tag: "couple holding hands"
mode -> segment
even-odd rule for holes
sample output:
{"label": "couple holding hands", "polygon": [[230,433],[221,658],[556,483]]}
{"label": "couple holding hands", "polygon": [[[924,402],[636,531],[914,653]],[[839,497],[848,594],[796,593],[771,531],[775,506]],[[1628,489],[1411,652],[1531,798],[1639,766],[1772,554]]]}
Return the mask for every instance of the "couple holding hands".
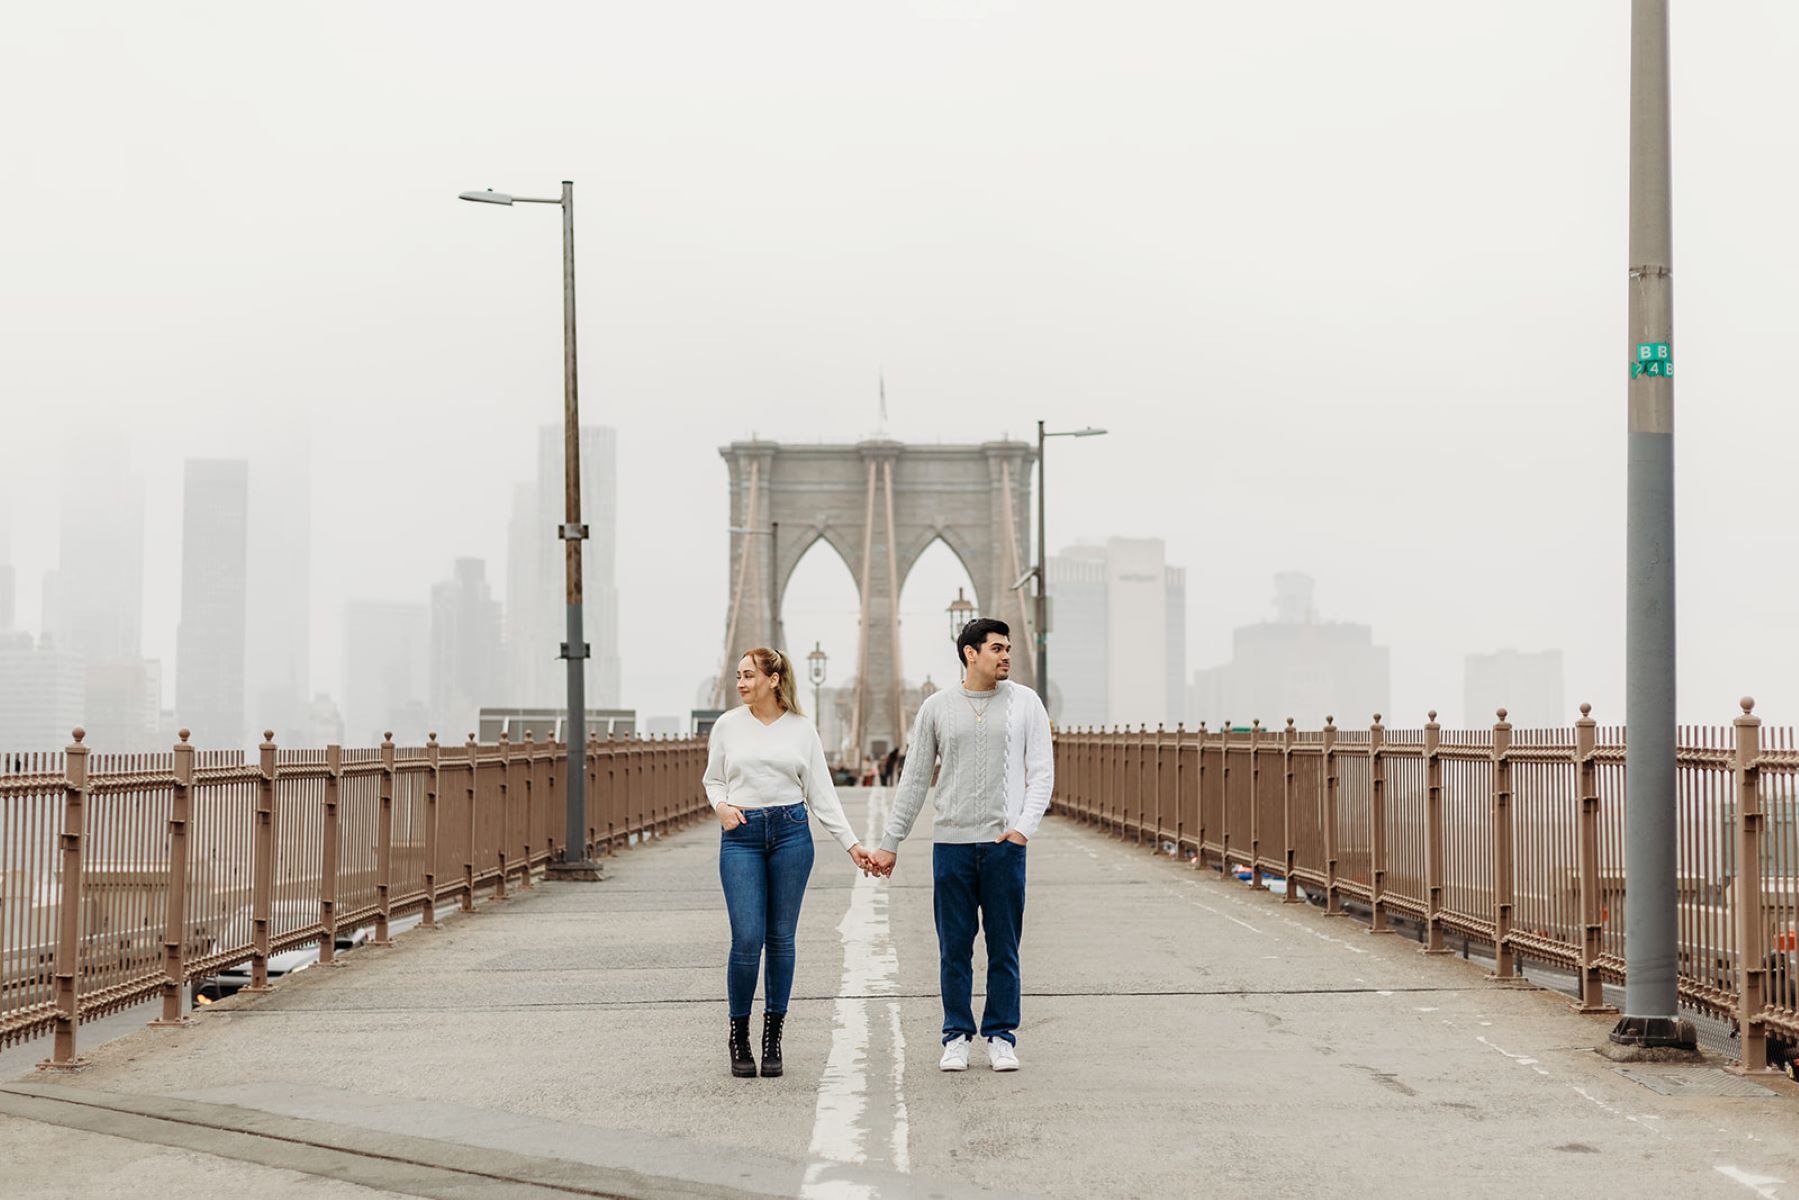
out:
{"label": "couple holding hands", "polygon": [[[966,624],[955,644],[964,675],[961,686],[935,692],[921,704],[889,819],[877,849],[865,849],[843,813],[816,728],[799,713],[791,661],[766,647],[751,650],[739,661],[735,685],[744,705],[723,715],[712,729],[704,785],[721,823],[720,874],[732,931],[727,973],[732,1074],[743,1078],[758,1074],[748,1028],[758,972],[766,962],[761,1075],[783,1074],[781,1042],[794,973],[796,927],[814,855],[809,816],[814,814],[865,874],[887,877],[922,808],[938,761],[942,764],[934,804],[933,889],[944,1016],[940,1070],[965,1071],[976,1033],[986,1040],[989,1065],[996,1071],[1016,1070],[1015,1031],[1020,1019],[1019,947],[1025,898],[1026,845],[1047,810],[1053,786],[1053,755],[1048,715],[1036,692],[1010,682],[1009,628],[1002,622],[985,618]],[[978,1031],[972,1013],[973,947],[977,929],[985,935],[988,965],[986,1004]]]}

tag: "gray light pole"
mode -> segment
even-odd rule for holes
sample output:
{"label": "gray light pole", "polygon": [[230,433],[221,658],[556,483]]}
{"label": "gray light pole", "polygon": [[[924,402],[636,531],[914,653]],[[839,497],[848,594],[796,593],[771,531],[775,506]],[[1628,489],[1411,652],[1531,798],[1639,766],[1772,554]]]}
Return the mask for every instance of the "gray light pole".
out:
{"label": "gray light pole", "polygon": [[487,190],[460,193],[460,199],[509,206],[516,203],[555,204],[561,208],[563,239],[565,486],[565,513],[557,535],[566,545],[566,635],[560,655],[567,663],[567,708],[565,739],[567,747],[565,843],[560,860],[546,870],[551,878],[596,881],[603,877],[600,865],[586,857],[585,720],[584,665],[590,653],[583,631],[582,542],[589,534],[581,519],[576,330],[576,308],[572,181],[564,181],[559,199],[516,197]]}
{"label": "gray light pole", "polygon": [[814,650],[807,655],[809,677],[814,689],[814,710],[813,715],[815,725],[822,725],[821,687],[827,676],[828,654],[822,650],[821,642],[815,641]]}
{"label": "gray light pole", "polygon": [[1039,419],[1037,423],[1038,443],[1038,557],[1034,572],[1036,579],[1035,621],[1036,651],[1035,673],[1037,689],[1046,710],[1050,707],[1050,697],[1047,658],[1047,553],[1045,485],[1046,472],[1045,441],[1052,437],[1090,437],[1103,435],[1108,431],[1090,426],[1079,430],[1046,432],[1044,422]]}
{"label": "gray light pole", "polygon": [[1676,615],[1668,22],[1667,0],[1633,0],[1631,13],[1630,188],[1628,312],[1630,371],[1628,384],[1626,779],[1626,1011],[1611,1033],[1611,1042],[1622,1047],[1694,1049],[1694,1027],[1679,1018],[1677,979],[1676,674]]}

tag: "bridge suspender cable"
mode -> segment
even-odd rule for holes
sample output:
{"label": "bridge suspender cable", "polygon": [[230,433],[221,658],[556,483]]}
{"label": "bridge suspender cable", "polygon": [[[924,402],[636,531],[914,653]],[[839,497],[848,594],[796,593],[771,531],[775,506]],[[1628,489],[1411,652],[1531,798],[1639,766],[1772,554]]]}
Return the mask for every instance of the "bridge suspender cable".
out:
{"label": "bridge suspender cable", "polygon": [[852,725],[852,750],[856,757],[854,767],[860,771],[862,761],[868,666],[870,610],[871,602],[872,543],[874,523],[876,490],[876,462],[870,458],[867,465],[865,517],[860,586],[860,620],[856,691]]}
{"label": "bridge suspender cable", "polygon": [[888,583],[890,610],[890,632],[892,653],[891,698],[895,737],[894,744],[904,749],[907,734],[903,704],[904,692],[898,599],[897,550],[897,534],[894,517],[893,478],[893,459],[887,459],[882,463],[884,476]]}
{"label": "bridge suspender cable", "polygon": [[[743,546],[738,566],[721,666],[718,676],[715,697],[715,707],[722,709],[727,706],[728,682],[733,676],[732,664],[737,653],[735,647],[740,609],[748,573],[750,546],[750,536],[746,533],[739,533]],[[757,511],[759,484],[759,461],[751,460],[746,513],[740,529],[749,530],[754,528]]]}

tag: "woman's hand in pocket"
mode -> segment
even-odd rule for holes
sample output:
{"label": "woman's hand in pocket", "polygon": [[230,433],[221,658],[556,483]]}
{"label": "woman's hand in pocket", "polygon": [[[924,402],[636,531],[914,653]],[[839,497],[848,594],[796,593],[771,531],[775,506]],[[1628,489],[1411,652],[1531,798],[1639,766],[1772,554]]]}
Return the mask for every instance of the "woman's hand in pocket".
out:
{"label": "woman's hand in pocket", "polygon": [[746,819],[740,809],[726,802],[717,806],[716,810],[722,828],[727,832],[745,823]]}

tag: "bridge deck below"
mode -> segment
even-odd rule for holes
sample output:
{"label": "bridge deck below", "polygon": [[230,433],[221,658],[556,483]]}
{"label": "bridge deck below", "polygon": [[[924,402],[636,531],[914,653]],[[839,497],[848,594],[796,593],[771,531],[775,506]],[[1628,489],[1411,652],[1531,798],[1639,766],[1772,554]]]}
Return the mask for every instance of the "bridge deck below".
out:
{"label": "bridge deck below", "polygon": [[[926,821],[903,849],[892,881],[862,880],[824,839],[802,921],[784,1080],[733,1080],[724,1072],[724,920],[713,833],[703,825],[619,856],[603,884],[546,884],[385,948],[357,950],[340,970],[310,970],[262,997],[232,999],[180,1030],[148,1030],[96,1050],[85,1073],[1,1085],[0,1167],[9,1196],[139,1195],[145,1177],[182,1194],[253,1186],[259,1195],[566,1195],[573,1186],[615,1195],[958,1196],[991,1192],[1059,1196],[1178,1196],[1270,1190],[1286,1195],[1643,1194],[1799,1196],[1799,1105],[1786,1083],[1759,1097],[1662,1096],[1593,1054],[1609,1024],[1573,1014],[1558,996],[1497,988],[1466,962],[1420,957],[1417,948],[1052,818],[1030,848],[1020,1072],[938,1073],[937,970]],[[886,804],[880,791],[845,793],[852,819],[869,828]]]}

